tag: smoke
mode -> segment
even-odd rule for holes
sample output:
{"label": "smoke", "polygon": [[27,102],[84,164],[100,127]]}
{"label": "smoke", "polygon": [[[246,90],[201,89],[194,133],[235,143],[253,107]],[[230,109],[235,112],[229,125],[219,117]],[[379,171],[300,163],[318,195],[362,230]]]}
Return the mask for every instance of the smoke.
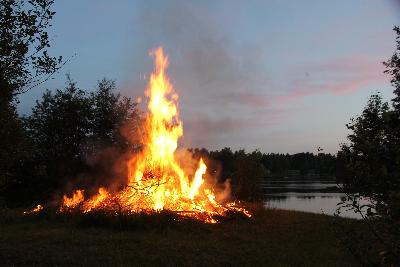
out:
{"label": "smoke", "polygon": [[180,165],[184,172],[190,176],[194,176],[195,172],[197,169],[199,165],[199,159],[194,158],[192,153],[187,150],[188,149],[180,148],[182,149],[178,149],[175,153],[175,157],[177,161]]}
{"label": "smoke", "polygon": [[182,95],[189,91],[197,95],[208,97],[212,94],[219,94],[229,92],[249,90],[253,85],[254,78],[260,74],[258,70],[261,63],[260,55],[262,51],[261,46],[253,43],[246,43],[236,38],[235,33],[241,13],[239,4],[220,6],[216,5],[211,9],[200,2],[176,1],[161,1],[157,3],[157,8],[145,1],[138,5],[134,22],[134,29],[135,37],[134,46],[140,54],[135,54],[135,61],[141,64],[148,61],[147,57],[149,49],[162,45],[171,57],[171,68],[172,76],[177,83]]}
{"label": "smoke", "polygon": [[219,189],[216,193],[216,200],[219,202],[229,201],[231,198],[231,179],[226,179],[222,186],[218,187]]}
{"label": "smoke", "polygon": [[[197,121],[209,121],[234,120],[238,115],[254,109],[247,96],[257,95],[257,103],[265,103],[259,89],[267,83],[266,73],[262,73],[263,56],[265,44],[252,43],[243,41],[236,30],[241,27],[240,18],[243,14],[241,3],[233,2],[229,5],[222,5],[217,2],[211,5],[198,1],[140,1],[137,6],[132,23],[132,45],[131,56],[126,63],[127,69],[125,87],[126,93],[133,93],[141,96],[147,81],[142,78],[144,73],[149,73],[152,68],[148,50],[163,45],[170,59],[169,73],[173,84],[180,97],[180,107],[185,129],[184,139],[182,143],[188,146],[206,146],[199,143],[193,125]],[[202,140],[217,137],[221,132],[203,130],[204,134],[213,133],[208,136],[203,136]],[[265,105],[258,105],[257,108],[263,109]],[[232,98],[239,99],[232,102]],[[211,127],[212,123],[205,124]],[[235,126],[234,130],[241,129]]]}
{"label": "smoke", "polygon": [[199,166],[199,161],[201,157],[207,166],[207,171],[203,178],[204,178],[204,182],[208,188],[213,188],[217,202],[222,203],[231,200],[231,180],[227,177],[221,177],[221,173],[222,167],[220,163],[204,154],[200,155],[193,154],[192,152],[186,149],[182,148],[176,151],[175,155],[177,162],[179,162],[180,166],[188,176],[190,180],[194,176],[195,172]]}

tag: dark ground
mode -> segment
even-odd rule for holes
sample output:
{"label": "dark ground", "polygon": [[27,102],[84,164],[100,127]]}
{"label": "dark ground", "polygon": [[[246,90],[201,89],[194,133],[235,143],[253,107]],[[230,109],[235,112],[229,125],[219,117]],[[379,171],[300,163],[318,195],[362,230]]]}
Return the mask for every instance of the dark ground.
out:
{"label": "dark ground", "polygon": [[[332,223],[334,217],[307,213],[276,210],[258,209],[254,210],[254,220],[235,219],[212,225],[195,222],[177,222],[157,215],[146,219],[136,219],[134,223],[117,226],[97,219],[56,218],[49,216],[25,217],[10,215],[10,211],[4,212],[0,224],[0,265],[5,266],[355,266],[352,257],[343,247],[336,238]],[[353,220],[339,219],[344,223],[355,224]]]}

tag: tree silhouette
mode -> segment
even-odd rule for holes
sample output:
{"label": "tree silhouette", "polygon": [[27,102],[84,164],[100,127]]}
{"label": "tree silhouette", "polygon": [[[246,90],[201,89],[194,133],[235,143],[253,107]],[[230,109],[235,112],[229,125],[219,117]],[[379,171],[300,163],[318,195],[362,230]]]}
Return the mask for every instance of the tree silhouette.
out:
{"label": "tree silhouette", "polygon": [[[347,196],[342,203],[344,207],[353,209],[362,214],[365,221],[371,231],[383,248],[380,253],[385,263],[395,266],[400,263],[400,142],[400,62],[399,58],[400,48],[400,30],[396,26],[397,39],[397,50],[390,60],[385,63],[387,68],[386,73],[392,75],[392,84],[395,88],[394,92],[395,96],[390,105],[382,100],[381,95],[372,95],[367,105],[360,116],[351,120],[347,127],[351,132],[348,136],[349,144],[343,144],[338,154],[338,158],[341,165],[339,176],[344,185]],[[371,204],[364,204],[365,199],[369,200]]]}
{"label": "tree silhouette", "polygon": [[57,58],[49,56],[48,49],[50,46],[50,40],[47,31],[51,25],[50,23],[55,13],[51,11],[51,7],[54,1],[50,0],[34,0],[26,1],[4,0],[0,2],[0,126],[0,189],[4,188],[5,184],[15,183],[20,171],[25,163],[27,141],[22,128],[22,123],[17,114],[16,108],[17,98],[18,94],[22,93],[40,84],[45,81],[60,68],[63,63],[61,57]]}
{"label": "tree silhouette", "polygon": [[[105,79],[99,81],[97,88],[94,92],[89,93],[78,88],[76,84],[68,76],[66,88],[52,92],[48,90],[43,94],[42,99],[38,100],[32,110],[32,114],[22,119],[28,145],[24,148],[25,156],[22,161],[24,163],[13,180],[8,182],[5,191],[6,198],[14,201],[25,197],[27,201],[31,195],[39,200],[46,200],[58,190],[62,189],[67,183],[80,178],[86,178],[80,183],[89,184],[91,178],[110,178],[113,174],[113,165],[119,156],[132,148],[132,144],[122,130],[127,123],[134,124],[139,121],[136,105],[130,98],[121,98],[119,94],[115,93],[115,82]],[[110,147],[113,153],[111,156]],[[103,153],[107,149],[107,154]]]}

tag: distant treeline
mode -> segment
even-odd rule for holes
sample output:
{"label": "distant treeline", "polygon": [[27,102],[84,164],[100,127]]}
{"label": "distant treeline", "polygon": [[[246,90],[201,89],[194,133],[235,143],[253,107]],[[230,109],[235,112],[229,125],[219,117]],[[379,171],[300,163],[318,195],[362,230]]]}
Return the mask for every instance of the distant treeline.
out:
{"label": "distant treeline", "polygon": [[293,154],[271,153],[263,153],[258,150],[247,153],[243,150],[233,151],[230,148],[226,147],[220,150],[210,151],[204,148],[200,149],[189,149],[196,155],[205,155],[221,162],[224,167],[222,174],[223,177],[230,177],[234,170],[234,163],[241,159],[246,155],[250,160],[259,164],[265,169],[265,177],[274,176],[311,176],[335,176],[336,164],[336,156],[331,154],[324,153],[312,154],[314,153],[305,152]]}
{"label": "distant treeline", "polygon": [[197,158],[203,157],[207,163],[208,169],[208,173],[217,177],[219,182],[222,183],[229,179],[232,186],[232,195],[237,198],[242,199],[255,199],[260,198],[262,194],[260,186],[260,182],[271,177],[282,178],[289,176],[293,178],[307,178],[323,177],[331,179],[335,178],[336,158],[334,155],[322,153],[317,154],[307,153],[288,154],[268,153],[263,153],[258,150],[251,152],[247,152],[243,149],[234,151],[227,147],[220,150],[210,151],[204,148],[200,149],[197,148],[188,150]]}

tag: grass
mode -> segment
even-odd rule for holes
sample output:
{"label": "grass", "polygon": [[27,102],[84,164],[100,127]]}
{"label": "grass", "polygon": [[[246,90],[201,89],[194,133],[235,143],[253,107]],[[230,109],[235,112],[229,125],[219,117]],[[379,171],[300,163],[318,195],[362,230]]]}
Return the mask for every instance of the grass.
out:
{"label": "grass", "polygon": [[[176,221],[176,217],[165,214],[150,216],[141,215],[131,219],[124,220],[123,224],[111,221],[99,215],[90,217],[42,215],[31,217],[23,217],[5,213],[0,221],[0,264],[6,266],[355,266],[352,257],[336,239],[332,224],[333,217],[307,213],[257,208],[253,208],[254,219],[233,218],[215,225],[205,224],[189,220]],[[342,219],[352,224],[352,220]]]}

